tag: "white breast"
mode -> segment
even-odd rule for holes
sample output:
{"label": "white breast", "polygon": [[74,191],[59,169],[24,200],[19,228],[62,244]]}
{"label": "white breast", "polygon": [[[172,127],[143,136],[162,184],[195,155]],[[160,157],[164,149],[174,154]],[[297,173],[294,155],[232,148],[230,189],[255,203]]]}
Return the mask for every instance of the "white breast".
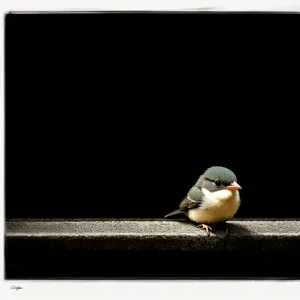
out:
{"label": "white breast", "polygon": [[193,221],[200,223],[208,224],[225,221],[231,219],[236,213],[240,205],[240,199],[238,190],[232,191],[228,190],[224,190],[212,193],[205,189],[202,189],[204,196],[203,204],[198,208],[190,209],[188,212],[188,217]]}

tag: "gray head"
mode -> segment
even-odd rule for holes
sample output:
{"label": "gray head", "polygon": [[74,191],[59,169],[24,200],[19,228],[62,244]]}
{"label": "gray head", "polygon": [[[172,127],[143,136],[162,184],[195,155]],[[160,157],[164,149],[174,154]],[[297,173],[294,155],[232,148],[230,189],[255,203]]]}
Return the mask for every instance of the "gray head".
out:
{"label": "gray head", "polygon": [[232,190],[236,190],[241,189],[241,186],[237,184],[237,180],[236,176],[232,171],[227,168],[219,166],[214,166],[210,168],[209,168],[201,175],[196,184],[199,188],[206,188],[208,191],[213,192],[218,191],[224,189]]}

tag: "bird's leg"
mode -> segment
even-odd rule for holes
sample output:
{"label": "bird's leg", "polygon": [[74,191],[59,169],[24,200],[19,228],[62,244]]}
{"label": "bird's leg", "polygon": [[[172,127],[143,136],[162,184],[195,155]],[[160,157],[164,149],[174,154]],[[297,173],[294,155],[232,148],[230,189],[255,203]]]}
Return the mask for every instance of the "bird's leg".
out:
{"label": "bird's leg", "polygon": [[225,223],[225,227],[226,235],[227,237],[229,233],[229,224]]}
{"label": "bird's leg", "polygon": [[209,226],[205,224],[201,224],[196,227],[198,228],[202,228],[206,230],[208,232],[210,232],[208,231],[213,229]]}

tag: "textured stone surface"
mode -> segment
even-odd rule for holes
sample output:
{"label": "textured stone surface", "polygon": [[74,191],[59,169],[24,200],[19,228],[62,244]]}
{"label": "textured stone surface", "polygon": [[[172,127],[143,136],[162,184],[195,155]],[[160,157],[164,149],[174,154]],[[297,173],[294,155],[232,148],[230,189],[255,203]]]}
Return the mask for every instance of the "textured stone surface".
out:
{"label": "textured stone surface", "polygon": [[230,233],[227,237],[223,225],[213,227],[213,230],[209,236],[205,231],[198,228],[192,223],[186,221],[164,220],[90,220],[57,220],[10,220],[6,222],[6,238],[10,240],[25,240],[28,248],[32,240],[34,248],[37,242],[46,247],[67,248],[85,248],[97,250],[186,250],[205,250],[209,249],[222,250],[281,250],[300,250],[300,221],[286,220],[240,220],[229,221]]}

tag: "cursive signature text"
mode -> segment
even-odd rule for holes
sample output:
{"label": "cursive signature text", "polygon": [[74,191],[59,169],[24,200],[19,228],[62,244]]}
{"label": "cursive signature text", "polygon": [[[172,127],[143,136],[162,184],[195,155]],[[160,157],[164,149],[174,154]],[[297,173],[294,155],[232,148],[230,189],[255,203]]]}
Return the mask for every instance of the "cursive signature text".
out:
{"label": "cursive signature text", "polygon": [[18,291],[19,290],[23,289],[23,287],[19,286],[12,285],[10,288],[10,289]]}

